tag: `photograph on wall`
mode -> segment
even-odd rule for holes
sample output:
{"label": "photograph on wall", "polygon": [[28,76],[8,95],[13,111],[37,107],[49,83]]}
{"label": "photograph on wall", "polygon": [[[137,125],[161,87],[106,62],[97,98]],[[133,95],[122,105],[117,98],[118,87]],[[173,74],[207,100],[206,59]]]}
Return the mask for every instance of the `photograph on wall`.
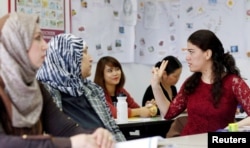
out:
{"label": "photograph on wall", "polygon": [[15,4],[16,10],[17,12],[21,12],[29,14],[37,14],[39,17],[41,29],[45,40],[49,42],[50,38],[58,34],[66,32],[65,31],[65,9],[64,4],[65,6],[64,0],[15,0]]}

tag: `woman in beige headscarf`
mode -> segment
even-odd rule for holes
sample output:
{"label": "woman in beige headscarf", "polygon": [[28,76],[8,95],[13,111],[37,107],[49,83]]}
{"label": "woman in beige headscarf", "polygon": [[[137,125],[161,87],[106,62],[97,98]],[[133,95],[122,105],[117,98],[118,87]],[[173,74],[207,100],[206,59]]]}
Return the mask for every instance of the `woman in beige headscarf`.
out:
{"label": "woman in beige headscarf", "polygon": [[96,148],[113,147],[114,145],[111,133],[101,127],[92,132],[85,129],[80,128],[76,123],[69,119],[61,112],[52,101],[51,97],[47,91],[38,82],[35,77],[38,69],[41,65],[43,63],[47,48],[47,44],[44,40],[38,24],[38,17],[34,15],[19,13],[12,13],[0,18],[0,139],[1,147],[73,147],[87,147]]}

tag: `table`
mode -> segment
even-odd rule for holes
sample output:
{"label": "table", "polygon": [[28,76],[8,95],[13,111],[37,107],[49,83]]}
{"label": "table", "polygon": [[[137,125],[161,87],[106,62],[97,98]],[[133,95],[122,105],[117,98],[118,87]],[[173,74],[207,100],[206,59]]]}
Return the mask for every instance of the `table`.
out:
{"label": "table", "polygon": [[204,134],[197,134],[184,136],[169,138],[165,138],[154,136],[156,137],[151,137],[138,139],[121,142],[116,143],[115,148],[207,148],[208,146],[208,134],[206,133],[202,133]]}
{"label": "table", "polygon": [[166,120],[159,116],[155,117],[149,118],[142,118],[138,117],[134,118],[129,118],[127,123],[117,123],[120,129],[123,133],[127,140],[137,139],[142,138],[156,136],[160,136],[165,138],[167,133],[169,129],[171,124],[174,120]]}
{"label": "table", "polygon": [[207,133],[203,133],[201,134],[196,134],[192,135],[184,136],[169,138],[162,139],[158,141],[158,148],[191,148],[207,148],[208,146],[208,135]]}

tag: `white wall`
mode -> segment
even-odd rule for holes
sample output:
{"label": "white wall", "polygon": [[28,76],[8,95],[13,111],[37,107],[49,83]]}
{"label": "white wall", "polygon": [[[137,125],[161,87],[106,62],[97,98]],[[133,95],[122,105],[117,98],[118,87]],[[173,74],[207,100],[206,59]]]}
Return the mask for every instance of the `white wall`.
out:
{"label": "white wall", "polygon": [[[142,99],[144,92],[150,83],[151,73],[152,66],[132,63],[134,64],[122,64],[126,77],[126,82],[125,87],[139,104],[141,104]],[[248,79],[249,80],[245,80],[250,87],[250,58],[246,58],[248,59],[237,59],[237,64],[241,71],[242,76]],[[183,67],[183,71],[180,79],[178,83],[177,84],[177,88],[181,87],[180,86],[187,77],[191,74],[187,65],[184,62]],[[66,33],[69,33],[70,31],[69,15],[66,15]],[[3,1],[1,0],[0,6],[0,10],[5,10],[5,12],[7,7],[7,3],[5,0]],[[92,75],[90,78],[92,81],[95,73],[96,65],[97,64],[93,63],[92,71]],[[66,14],[69,14],[69,2],[70,1],[66,0],[65,3]],[[12,4],[14,3],[13,0],[12,0]],[[2,2],[6,2],[6,4],[4,3]]]}
{"label": "white wall", "polygon": [[[146,89],[150,83],[152,66],[132,63],[133,64],[122,64],[123,69],[126,76],[126,80],[125,87],[128,91],[133,97],[135,99],[137,103],[141,105],[142,99],[143,96]],[[247,59],[237,59],[237,64],[241,71],[242,76],[248,79],[249,80],[245,80],[250,87],[250,58]],[[181,75],[180,79],[176,86],[179,88],[183,82],[191,73],[186,63],[184,63],[183,66],[183,71]],[[66,32],[70,32],[69,15],[66,15]],[[96,67],[96,63],[93,63],[92,70],[92,74],[90,78],[92,81],[94,76]],[[66,1],[65,5],[66,9],[66,14],[69,13],[69,1],[67,0]]]}

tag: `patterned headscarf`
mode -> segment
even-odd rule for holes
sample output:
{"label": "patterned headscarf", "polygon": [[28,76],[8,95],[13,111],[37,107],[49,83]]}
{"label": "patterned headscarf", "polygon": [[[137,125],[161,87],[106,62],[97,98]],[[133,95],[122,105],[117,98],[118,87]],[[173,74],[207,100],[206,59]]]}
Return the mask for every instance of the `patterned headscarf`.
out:
{"label": "patterned headscarf", "polygon": [[52,38],[49,43],[49,48],[47,51],[45,60],[42,66],[38,71],[37,75],[37,79],[50,86],[54,88],[72,96],[80,96],[84,93],[83,88],[83,82],[81,74],[81,64],[83,53],[83,49],[86,45],[82,38],[77,37],[71,34],[59,34]]}
{"label": "patterned headscarf", "polygon": [[83,53],[83,49],[86,45],[82,38],[78,38],[71,34],[61,34],[52,38],[49,44],[49,48],[47,51],[45,61],[42,66],[38,71],[37,75],[37,79],[45,83],[53,97],[59,107],[62,109],[60,96],[52,94],[58,93],[58,90],[72,96],[81,96],[84,94],[92,107],[99,117],[107,129],[112,132],[115,136],[117,141],[124,141],[125,137],[119,129],[112,117],[109,107],[106,102],[105,95],[102,88],[90,80],[82,77],[81,72],[81,65]]}
{"label": "patterned headscarf", "polygon": [[11,109],[11,113],[10,118],[14,127],[30,127],[35,124],[38,120],[40,116],[42,108],[42,95],[40,90],[39,85],[35,77],[37,69],[33,67],[30,61],[27,53],[31,46],[33,39],[35,28],[38,23],[38,16],[34,15],[19,13],[10,13],[7,19],[1,18],[0,20],[0,24],[3,24],[1,31],[0,42],[0,75],[5,85],[5,90],[8,94],[12,104]]}

